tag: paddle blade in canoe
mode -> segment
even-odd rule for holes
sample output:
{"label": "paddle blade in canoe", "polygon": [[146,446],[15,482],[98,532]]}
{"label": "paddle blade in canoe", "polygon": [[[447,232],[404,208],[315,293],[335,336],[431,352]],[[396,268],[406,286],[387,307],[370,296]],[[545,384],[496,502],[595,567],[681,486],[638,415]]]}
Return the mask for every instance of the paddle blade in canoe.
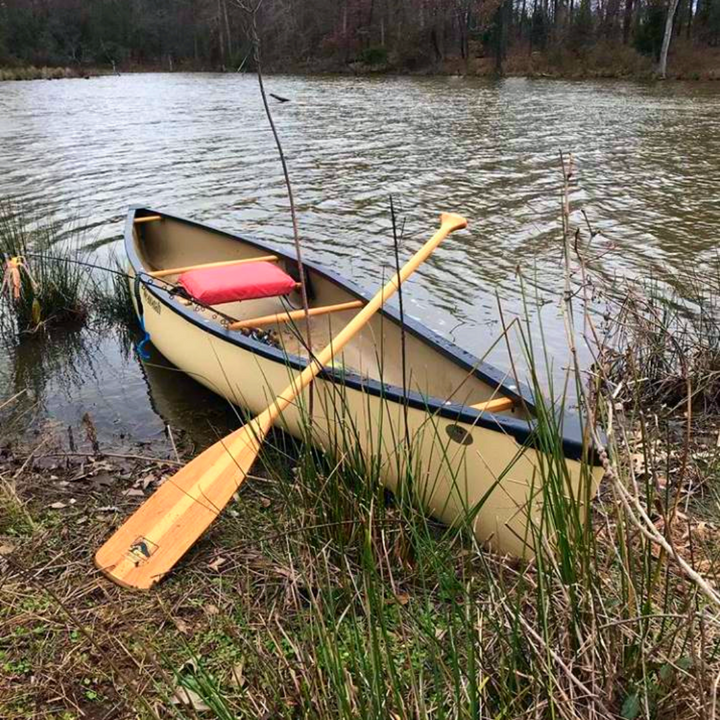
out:
{"label": "paddle blade in canoe", "polygon": [[156,491],[112,536],[95,554],[95,565],[116,583],[129,588],[148,589],[162,579],[220,513],[245,478],[257,456],[261,444],[271,426],[270,413],[264,414],[218,442],[189,463],[161,485]]}

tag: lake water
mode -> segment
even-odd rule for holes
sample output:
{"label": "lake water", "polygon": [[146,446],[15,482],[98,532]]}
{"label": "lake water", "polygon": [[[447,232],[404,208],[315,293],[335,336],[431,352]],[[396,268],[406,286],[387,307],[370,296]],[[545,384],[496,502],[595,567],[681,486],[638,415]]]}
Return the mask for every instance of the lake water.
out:
{"label": "lake water", "polygon": [[[523,312],[517,268],[547,304],[530,312],[531,331],[538,338],[541,321],[553,361],[552,375],[561,377],[568,353],[558,302],[563,288],[562,251],[559,232],[560,151],[574,153],[578,173],[571,198],[614,243],[597,268],[604,275],[653,276],[672,283],[689,267],[698,268],[716,254],[720,229],[720,84],[691,83],[573,82],[522,79],[268,77],[268,90],[292,101],[272,106],[291,171],[306,257],[327,265],[371,289],[377,288],[392,259],[389,201],[391,194],[405,224],[404,257],[434,231],[440,210],[460,212],[470,220],[470,231],[452,236],[406,285],[406,311],[480,357],[499,333],[498,301],[510,318]],[[293,243],[284,182],[254,77],[244,75],[146,74],[76,80],[0,83],[0,196],[27,200],[53,216],[79,219],[100,263],[121,246],[120,237],[127,205],[141,203],[286,245]],[[87,329],[7,345],[0,360],[0,398],[27,387],[34,401],[33,417],[76,426],[89,411],[104,441],[160,441],[166,422],[202,445],[220,429],[229,412],[223,403],[155,358],[145,369],[124,338]],[[499,349],[489,357],[501,366],[508,360]]]}

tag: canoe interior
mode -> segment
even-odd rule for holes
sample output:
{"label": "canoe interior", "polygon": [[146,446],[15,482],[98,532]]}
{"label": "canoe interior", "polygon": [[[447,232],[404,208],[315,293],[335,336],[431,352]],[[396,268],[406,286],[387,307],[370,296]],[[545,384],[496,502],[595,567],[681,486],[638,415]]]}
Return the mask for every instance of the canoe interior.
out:
{"label": "canoe interior", "polygon": [[[335,363],[362,376],[417,392],[426,397],[468,406],[504,397],[501,391],[443,352],[432,341],[405,331],[406,376],[403,384],[402,351],[402,333],[400,322],[380,311],[346,347]],[[276,254],[273,250],[211,229],[170,217],[161,220],[134,224],[135,252],[148,272],[180,267]],[[294,292],[285,298],[268,298],[223,304],[215,308],[235,320],[246,320],[302,307],[300,292]],[[350,288],[308,266],[310,308],[350,302],[359,298]],[[264,330],[272,330],[283,352],[291,356],[308,357],[304,340],[307,335],[306,321],[302,320],[265,326]],[[348,310],[310,318],[310,328],[313,347],[321,350],[358,311]],[[294,260],[283,257],[278,266],[297,278],[297,266]],[[528,420],[526,410],[517,404],[501,413]],[[194,310],[221,326],[222,320],[209,309]],[[376,284],[370,291],[375,292],[387,278],[378,273]],[[171,275],[163,279],[172,283],[177,276]]]}

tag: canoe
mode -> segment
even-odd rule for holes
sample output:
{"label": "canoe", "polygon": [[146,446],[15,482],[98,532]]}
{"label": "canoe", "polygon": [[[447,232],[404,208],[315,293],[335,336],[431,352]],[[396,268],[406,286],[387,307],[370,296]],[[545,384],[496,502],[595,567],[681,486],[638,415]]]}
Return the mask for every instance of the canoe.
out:
{"label": "canoe", "polygon": [[[478,540],[498,552],[527,557],[534,553],[530,524],[541,525],[543,495],[541,466],[548,466],[536,430],[536,404],[532,389],[446,340],[390,305],[381,310],[314,383],[313,442],[333,453],[349,435],[368,461],[379,462],[383,483],[394,492],[408,467],[397,459],[412,456],[414,499],[434,517],[448,524],[469,522]],[[132,206],[126,214],[125,243],[136,311],[154,346],[174,365],[219,395],[257,415],[307,365],[306,326],[299,290],[293,288],[285,295],[228,301],[213,305],[195,300],[177,280],[189,268],[262,268],[271,263],[296,281],[300,278],[295,254],[258,240],[242,237],[146,207]],[[331,270],[305,261],[312,347],[323,348],[372,295]],[[566,412],[558,420],[565,474],[563,493],[586,499],[593,496],[603,472],[590,443],[583,441],[583,427],[577,416]],[[308,389],[299,403],[286,409],[279,422],[282,428],[296,437],[306,436]]]}

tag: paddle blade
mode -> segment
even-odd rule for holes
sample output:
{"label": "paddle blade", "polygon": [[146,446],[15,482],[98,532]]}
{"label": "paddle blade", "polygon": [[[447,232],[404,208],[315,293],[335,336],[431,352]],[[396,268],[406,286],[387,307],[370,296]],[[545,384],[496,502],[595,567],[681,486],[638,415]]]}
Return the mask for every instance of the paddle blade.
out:
{"label": "paddle blade", "polygon": [[95,555],[95,565],[113,581],[124,587],[142,589],[149,589],[165,575],[204,532],[226,505],[245,478],[257,456],[260,446],[272,425],[265,413],[220,441],[194,459],[161,485],[157,490],[107,541]]}

